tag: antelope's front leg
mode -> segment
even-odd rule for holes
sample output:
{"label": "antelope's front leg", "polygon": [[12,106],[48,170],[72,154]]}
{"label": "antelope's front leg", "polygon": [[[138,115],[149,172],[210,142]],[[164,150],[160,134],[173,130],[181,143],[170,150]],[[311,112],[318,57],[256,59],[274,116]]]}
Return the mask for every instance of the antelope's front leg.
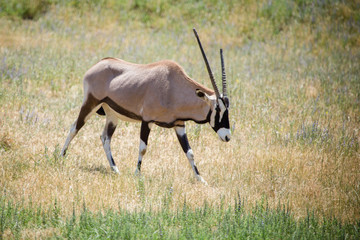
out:
{"label": "antelope's front leg", "polygon": [[191,166],[193,170],[195,176],[197,180],[203,182],[206,186],[207,184],[207,182],[201,177],[197,168],[194,161],[194,155],[192,150],[189,144],[185,129],[185,126],[176,126],[175,129],[177,136],[178,139],[184,152],[185,152]]}
{"label": "antelope's front leg", "polygon": [[141,167],[142,159],[146,152],[148,141],[148,137],[150,133],[151,127],[151,123],[148,123],[143,121],[141,125],[140,139],[139,152],[137,167],[135,173],[135,175],[139,175],[141,170]]}

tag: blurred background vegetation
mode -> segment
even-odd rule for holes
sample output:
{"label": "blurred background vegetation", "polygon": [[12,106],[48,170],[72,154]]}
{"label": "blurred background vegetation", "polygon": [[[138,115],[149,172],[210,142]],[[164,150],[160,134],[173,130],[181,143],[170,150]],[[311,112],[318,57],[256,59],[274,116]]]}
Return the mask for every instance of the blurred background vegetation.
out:
{"label": "blurred background vegetation", "polygon": [[[358,0],[279,0],[257,1],[241,0],[237,1],[227,0],[208,0],[202,1],[198,0],[188,1],[164,0],[87,0],[83,1],[79,0],[0,0],[0,16],[10,17],[14,19],[35,20],[46,14],[54,14],[55,9],[64,8],[68,11],[81,15],[94,15],[98,18],[107,18],[120,24],[138,25],[138,27],[147,27],[155,29],[168,29],[185,27],[192,25],[216,26],[221,27],[224,33],[241,38],[265,40],[284,31],[297,24],[306,24],[314,31],[321,31],[321,35],[331,36],[336,39],[340,37],[344,45],[360,46],[358,37],[360,17],[360,4]],[[242,22],[233,21],[242,18]],[[239,15],[246,15],[246,20]]]}

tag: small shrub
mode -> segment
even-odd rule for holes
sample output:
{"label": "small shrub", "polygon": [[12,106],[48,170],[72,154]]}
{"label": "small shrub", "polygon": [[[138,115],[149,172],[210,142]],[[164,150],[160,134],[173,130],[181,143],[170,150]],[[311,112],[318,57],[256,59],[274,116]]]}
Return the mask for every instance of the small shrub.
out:
{"label": "small shrub", "polygon": [[34,0],[30,1],[26,0],[0,0],[0,16],[7,16],[24,19],[30,19],[28,20],[37,19],[41,14],[45,13],[48,8],[50,4],[50,0]]}
{"label": "small shrub", "polygon": [[0,136],[0,151],[2,150],[7,151],[11,150],[13,143],[12,145],[12,141],[8,134],[3,134],[5,135]]}
{"label": "small shrub", "polygon": [[280,0],[277,0],[273,1],[269,1],[265,4],[264,5],[261,10],[261,15],[270,20],[272,23],[274,27],[274,32],[277,33],[281,31],[285,25],[287,25],[292,18],[295,11],[296,6],[293,2],[293,1]]}

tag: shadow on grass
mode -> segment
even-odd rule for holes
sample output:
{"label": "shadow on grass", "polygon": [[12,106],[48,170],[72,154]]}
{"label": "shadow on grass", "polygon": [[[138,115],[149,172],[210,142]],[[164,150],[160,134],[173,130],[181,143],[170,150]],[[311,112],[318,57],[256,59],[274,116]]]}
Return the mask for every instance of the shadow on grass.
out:
{"label": "shadow on grass", "polygon": [[105,175],[107,175],[112,174],[111,170],[109,168],[102,165],[94,165],[90,166],[80,166],[80,169],[83,171],[91,173],[99,173]]}

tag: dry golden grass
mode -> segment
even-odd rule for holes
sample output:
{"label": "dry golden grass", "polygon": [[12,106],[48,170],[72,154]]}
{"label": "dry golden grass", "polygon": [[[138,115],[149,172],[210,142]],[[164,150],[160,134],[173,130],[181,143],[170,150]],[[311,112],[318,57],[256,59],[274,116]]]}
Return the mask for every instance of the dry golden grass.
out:
{"label": "dry golden grass", "polygon": [[[195,180],[188,162],[176,138],[173,130],[154,127],[150,135],[148,150],[144,158],[141,177],[134,177],[138,151],[140,124],[120,122],[112,140],[112,153],[121,173],[117,176],[111,172],[99,138],[106,120],[98,116],[92,117],[72,142],[65,158],[58,158],[59,151],[64,143],[70,126],[77,116],[82,98],[81,76],[97,60],[110,54],[132,61],[147,62],[168,58],[178,61],[190,75],[209,86],[199,53],[191,35],[191,28],[185,31],[166,38],[167,34],[138,29],[133,32],[123,26],[112,24],[109,18],[100,19],[105,27],[95,24],[96,20],[66,12],[59,13],[57,20],[66,26],[70,25],[81,33],[63,34],[63,28],[39,31],[49,19],[26,23],[15,26],[1,18],[0,39],[0,54],[4,54],[4,62],[19,58],[23,54],[28,54],[24,63],[28,69],[20,83],[8,79],[2,80],[1,104],[0,117],[0,183],[2,195],[17,202],[22,200],[43,206],[50,206],[56,199],[67,214],[80,209],[84,201],[90,210],[99,211],[109,208],[134,210],[141,209],[161,209],[165,204],[172,209],[180,208],[184,202],[193,207],[202,206],[205,201],[213,205],[232,204],[239,193],[249,207],[264,197],[272,207],[279,203],[288,204],[297,217],[305,216],[308,210],[314,210],[317,214],[334,215],[343,220],[353,221],[360,218],[360,161],[359,148],[348,153],[334,148],[337,144],[326,147],[294,141],[286,145],[286,134],[295,133],[303,124],[311,126],[317,118],[322,127],[331,128],[335,144],[341,137],[341,129],[345,126],[347,135],[355,134],[354,144],[359,144],[359,110],[349,107],[346,112],[337,105],[329,105],[324,96],[317,104],[324,112],[309,114],[318,97],[344,90],[342,81],[326,86],[314,70],[324,68],[324,72],[340,63],[324,61],[324,49],[316,45],[311,53],[306,47],[295,49],[302,44],[311,46],[316,36],[305,26],[298,24],[283,34],[284,38],[277,39],[279,46],[270,43],[248,48],[256,52],[246,53],[247,40],[236,33],[227,35],[213,27],[200,32],[211,59],[218,58],[217,48],[223,44],[228,47],[226,54],[232,100],[231,121],[236,127],[231,141],[227,144],[220,142],[209,126],[188,123],[187,130],[198,168],[209,186],[205,186]],[[246,23],[245,15],[232,13],[229,17],[229,21],[239,22],[242,34],[252,30]],[[299,58],[316,59],[307,66],[297,65],[294,69],[291,63]],[[351,72],[357,67],[342,62],[337,70],[349,66]],[[350,89],[344,101],[357,98]],[[14,66],[17,71],[23,66],[5,65],[4,71],[8,71]],[[86,31],[75,25],[84,21]],[[220,61],[214,60],[214,66]]]}
{"label": "dry golden grass", "polygon": [[[288,148],[266,145],[262,139],[252,137],[254,131],[249,127],[236,131],[231,141],[227,144],[221,143],[207,125],[200,127],[200,136],[194,136],[195,124],[189,124],[189,137],[195,154],[198,167],[210,186],[205,186],[195,180],[187,160],[180,147],[172,130],[155,127],[150,135],[148,152],[145,156],[142,168],[142,178],[134,177],[138,147],[139,124],[126,124],[121,122],[114,136],[112,144],[113,154],[120,170],[120,175],[113,174],[110,170],[99,138],[104,122],[104,118],[96,117],[92,118],[74,140],[65,159],[51,155],[60,153],[54,149],[58,144],[62,144],[67,134],[67,129],[76,115],[77,108],[63,116],[63,125],[58,127],[56,123],[50,123],[45,127],[20,122],[17,112],[1,113],[7,121],[1,126],[2,136],[11,136],[10,151],[1,151],[1,185],[6,196],[17,201],[23,200],[46,206],[57,200],[66,211],[70,214],[74,206],[79,209],[85,201],[88,208],[95,211],[108,208],[133,210],[145,208],[160,209],[165,203],[177,209],[185,201],[192,207],[200,206],[206,201],[211,204],[232,203],[238,192],[251,205],[265,196],[272,206],[280,202],[288,204],[297,216],[304,216],[308,208],[320,213],[333,214],[344,219],[355,219],[359,217],[359,210],[353,207],[358,204],[357,190],[359,175],[358,168],[359,158],[349,159],[341,159],[338,163],[331,153],[319,152],[310,148]],[[354,186],[352,191],[342,188]],[[57,115],[51,115],[50,119],[56,119]]]}

